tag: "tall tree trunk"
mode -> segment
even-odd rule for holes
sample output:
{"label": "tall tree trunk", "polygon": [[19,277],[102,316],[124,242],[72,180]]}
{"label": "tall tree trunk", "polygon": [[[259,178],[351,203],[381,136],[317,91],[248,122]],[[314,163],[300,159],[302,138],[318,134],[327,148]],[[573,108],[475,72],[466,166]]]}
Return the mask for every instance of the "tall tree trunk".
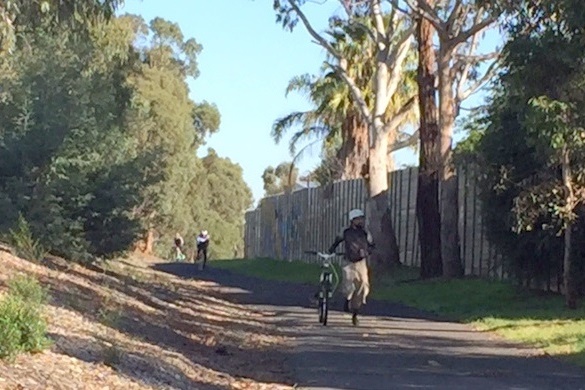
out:
{"label": "tall tree trunk", "polygon": [[376,245],[376,250],[372,257],[372,262],[383,269],[387,269],[400,264],[399,254],[399,250],[388,204],[388,183],[387,160],[388,143],[386,137],[378,136],[369,152],[369,162],[368,166],[369,170],[366,181],[368,189],[368,198],[366,202],[366,213],[368,228],[372,235]]}
{"label": "tall tree trunk", "polygon": [[[564,270],[563,274],[565,294],[565,299],[567,307],[571,309],[576,309],[577,305],[577,286],[575,276],[575,271],[573,263],[572,248],[572,231],[573,223],[569,222],[564,231],[564,257],[563,262]],[[572,183],[572,175],[570,163],[570,155],[565,145],[562,152],[562,173],[563,183],[567,191],[566,206],[570,211],[574,210],[575,204],[575,198]]]}
{"label": "tall tree trunk", "polygon": [[453,78],[451,74],[450,59],[453,48],[440,47],[438,67],[439,75],[439,104],[440,148],[441,164],[439,177],[440,185],[441,243],[441,253],[443,261],[443,271],[445,277],[462,277],[464,272],[461,260],[458,227],[458,185],[455,167],[453,162],[452,145],[452,140],[455,117],[453,85]]}
{"label": "tall tree trunk", "polygon": [[342,180],[347,180],[360,178],[365,176],[368,172],[368,130],[367,123],[360,120],[358,115],[354,114],[349,114],[346,118],[342,127],[342,146],[338,153],[338,158],[342,166]]}
{"label": "tall tree trunk", "polygon": [[418,184],[416,210],[419,229],[419,240],[421,252],[421,262],[420,275],[423,279],[441,276],[443,272],[443,267],[441,255],[441,225],[439,207],[439,166],[440,162],[439,147],[439,132],[437,120],[437,108],[435,94],[435,75],[434,70],[435,58],[433,46],[433,26],[426,18],[420,18],[417,22],[417,32],[419,61],[418,66],[418,76],[420,123],[420,142]]}
{"label": "tall tree trunk", "polygon": [[154,229],[149,229],[145,237],[145,252],[143,253],[150,255],[153,253],[154,239]]}
{"label": "tall tree trunk", "polygon": [[[388,137],[379,137],[380,142],[375,143],[373,147],[369,148],[368,127],[366,122],[360,120],[358,115],[349,115],[343,126],[343,145],[338,154],[338,158],[341,162],[343,167],[342,179],[345,180],[361,178],[365,178],[369,196],[366,206],[366,213],[368,221],[368,227],[371,232],[376,243],[377,249],[372,257],[372,262],[379,267],[388,268],[399,263],[399,250],[388,204],[388,170],[390,166],[391,157],[388,153]],[[387,143],[382,142],[383,138]]]}
{"label": "tall tree trunk", "polygon": [[[362,178],[368,174],[368,130],[367,123],[359,119],[359,116],[355,114],[349,114],[343,124],[342,129],[342,145],[337,154],[337,159],[341,162],[342,170],[341,180],[347,180]],[[387,171],[390,172],[395,169],[394,159],[391,153],[387,154]],[[396,131],[392,131],[388,136],[388,146],[391,147],[396,141]]]}
{"label": "tall tree trunk", "polygon": [[153,253],[154,237],[154,229],[150,229],[143,233],[143,237],[134,244],[134,251],[145,254],[150,255]]}

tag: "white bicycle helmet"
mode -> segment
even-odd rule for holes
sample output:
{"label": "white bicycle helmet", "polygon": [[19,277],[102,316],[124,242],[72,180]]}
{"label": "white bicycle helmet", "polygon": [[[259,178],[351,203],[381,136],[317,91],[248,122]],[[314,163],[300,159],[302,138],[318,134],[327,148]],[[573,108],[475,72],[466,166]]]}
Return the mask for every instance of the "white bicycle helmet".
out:
{"label": "white bicycle helmet", "polygon": [[349,212],[349,218],[350,222],[357,218],[366,216],[365,215],[364,212],[360,209],[354,209]]}

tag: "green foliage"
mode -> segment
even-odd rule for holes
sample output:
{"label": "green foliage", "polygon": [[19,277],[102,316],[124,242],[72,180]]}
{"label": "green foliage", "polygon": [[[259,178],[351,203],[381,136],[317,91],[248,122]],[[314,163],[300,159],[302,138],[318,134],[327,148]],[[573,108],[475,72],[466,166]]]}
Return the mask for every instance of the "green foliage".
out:
{"label": "green foliage", "polygon": [[[1,149],[4,157],[0,164],[3,179],[0,186],[8,199],[7,208],[20,210],[30,224],[33,235],[39,238],[44,246],[56,253],[81,261],[91,260],[90,247],[100,246],[86,235],[86,224],[92,219],[107,219],[123,215],[119,210],[129,203],[136,203],[135,193],[124,193],[126,183],[122,180],[115,181],[115,173],[131,165],[136,155],[132,148],[132,137],[123,129],[124,114],[122,98],[128,94],[127,86],[119,82],[122,75],[118,64],[112,61],[104,71],[93,70],[82,57],[101,50],[90,43],[69,41],[65,32],[56,36],[38,35],[33,36],[38,45],[27,52],[17,53],[22,64],[18,82],[11,101],[0,107],[1,115],[7,119],[3,133]],[[104,203],[99,197],[105,190],[100,186],[105,180],[116,189],[116,194]],[[119,231],[108,231],[114,237],[124,233],[137,234],[137,229],[122,232],[128,225],[119,224]],[[107,207],[98,215],[94,207],[100,200]],[[136,169],[127,174],[137,174]],[[145,175],[146,184],[151,179]],[[15,214],[8,210],[7,215]],[[140,171],[147,170],[144,165]]]}
{"label": "green foliage", "polygon": [[34,278],[19,276],[9,281],[9,292],[0,298],[0,359],[13,359],[18,353],[27,352],[38,352],[49,346],[50,342],[46,335],[46,323],[42,315],[42,306],[46,299],[46,293]]}
{"label": "green foliage", "polygon": [[138,16],[126,15],[108,21],[98,20],[86,26],[91,39],[77,40],[73,32],[63,29],[37,29],[24,33],[29,46],[16,51],[11,59],[10,67],[15,73],[0,77],[0,84],[7,93],[0,105],[0,154],[0,215],[0,232],[7,232],[16,225],[18,237],[29,251],[42,246],[52,253],[83,262],[118,256],[128,250],[149,231],[155,231],[161,245],[168,249],[177,230],[187,239],[194,239],[201,225],[205,225],[214,238],[212,250],[233,254],[233,247],[242,245],[243,212],[251,203],[250,191],[243,181],[241,168],[214,155],[202,160],[195,155],[206,136],[220,129],[220,115],[215,105],[208,102],[196,103],[190,99],[187,78],[198,75],[197,57],[203,48],[193,39],[185,39],[178,25],[156,17],[149,25]]}
{"label": "green foliage", "polygon": [[35,262],[41,261],[45,257],[46,252],[43,246],[34,238],[29,225],[22,215],[19,215],[15,228],[9,230],[8,237],[9,243],[15,248],[17,256]]}
{"label": "green foliage", "polygon": [[343,172],[343,162],[338,158],[336,149],[325,146],[323,149],[321,163],[309,174],[308,179],[316,182],[323,186],[332,183],[337,180],[341,179]]}
{"label": "green foliage", "polygon": [[[568,207],[566,190],[561,179],[563,155],[574,173],[569,179],[580,202],[584,198],[585,136],[582,125],[585,106],[585,83],[583,63],[584,14],[578,9],[567,6],[570,1],[550,2],[535,2],[525,1],[523,11],[513,10],[516,23],[508,27],[510,38],[504,50],[504,66],[495,89],[495,93],[484,116],[475,120],[474,135],[459,147],[459,158],[473,162],[479,169],[480,196],[483,203],[484,217],[488,238],[497,244],[519,281],[545,280],[558,275],[562,267],[563,244],[559,237],[568,224],[577,221],[573,242],[583,240],[584,209]],[[579,248],[572,250],[579,274],[585,266],[585,259]]]}
{"label": "green foliage", "polygon": [[242,168],[228,159],[219,157],[213,149],[209,149],[207,155],[202,160],[204,178],[191,188],[193,192],[192,198],[199,198],[206,207],[202,210],[194,209],[192,212],[194,216],[194,227],[198,230],[208,230],[212,236],[211,254],[215,258],[222,258],[233,256],[234,250],[242,248],[243,224],[243,212],[252,205],[252,193],[242,178],[243,173]]}
{"label": "green foliage", "polygon": [[541,96],[535,97],[529,100],[529,109],[526,122],[526,126],[530,131],[534,132],[536,136],[544,140],[548,147],[556,151],[560,150],[568,144],[572,148],[582,148],[585,140],[585,131],[582,127],[574,123],[577,118],[575,114],[576,109],[575,104],[552,99],[545,95]]}
{"label": "green foliage", "polygon": [[41,286],[37,280],[29,276],[20,274],[10,279],[7,284],[9,289],[9,294],[17,297],[29,304],[35,306],[39,306],[45,303],[48,297],[46,289]]}
{"label": "green foliage", "polygon": [[195,129],[196,133],[201,137],[205,135],[209,135],[214,133],[219,130],[220,122],[220,115],[216,105],[205,101],[201,102],[203,103],[198,104],[194,107],[193,114]]}
{"label": "green foliage", "polygon": [[[366,137],[370,118],[364,118],[357,99],[344,76],[339,73],[340,68],[347,68],[347,74],[363,97],[365,104],[372,113],[377,100],[374,79],[376,73],[377,47],[372,36],[377,34],[369,6],[348,3],[348,12],[352,14],[351,21],[343,20],[336,16],[330,18],[329,27],[323,35],[332,49],[344,59],[341,67],[339,57],[328,53],[318,75],[305,74],[291,78],[286,90],[287,95],[294,91],[306,97],[312,107],[309,111],[296,111],[277,119],[273,124],[272,135],[278,144],[289,130],[294,129],[289,145],[291,154],[296,154],[295,160],[302,155],[306,147],[296,152],[299,141],[304,139],[323,140],[322,152],[323,156],[322,163],[315,173],[321,183],[329,182],[344,174],[353,177],[360,172],[344,172],[344,161],[353,157],[351,151],[359,149],[359,145]],[[384,122],[396,116],[412,97],[416,95],[416,62],[415,52],[411,51],[404,62],[404,70],[401,74],[402,79],[387,106]],[[274,2],[277,19],[286,28],[294,28],[298,16],[296,11],[288,0]],[[388,139],[392,147],[408,139],[409,135],[394,128]],[[417,110],[409,108],[398,127],[416,123]],[[387,13],[382,16],[388,24],[391,15]],[[398,34],[399,26],[396,30],[396,38]],[[294,2],[299,5],[305,2]]]}
{"label": "green foliage", "polygon": [[74,32],[87,32],[88,25],[93,22],[110,18],[115,10],[124,1],[120,0],[103,0],[99,1],[91,0],[11,0],[2,2],[0,9],[0,30],[1,54],[12,51],[18,38],[24,38],[23,32],[40,27],[46,30],[53,28],[65,27]]}
{"label": "green foliage", "polygon": [[293,189],[297,182],[298,176],[298,168],[289,162],[282,162],[275,168],[271,166],[267,167],[264,171],[262,177],[264,185],[265,195],[269,196],[279,194]]}

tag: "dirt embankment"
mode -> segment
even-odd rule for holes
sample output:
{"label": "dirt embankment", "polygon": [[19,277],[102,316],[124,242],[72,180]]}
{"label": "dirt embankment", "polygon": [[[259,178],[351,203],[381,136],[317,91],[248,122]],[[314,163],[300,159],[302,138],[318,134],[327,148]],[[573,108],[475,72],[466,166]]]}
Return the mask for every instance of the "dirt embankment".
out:
{"label": "dirt embankment", "polygon": [[136,256],[91,269],[71,264],[59,259],[47,259],[43,265],[36,265],[0,250],[0,291],[6,288],[6,281],[15,274],[24,273],[34,276],[49,289],[51,297],[45,308],[50,337],[54,342],[51,348],[39,354],[19,356],[14,363],[0,362],[0,389],[250,389],[290,389],[290,378],[286,371],[281,351],[286,349],[289,341],[270,321],[268,315],[228,301],[222,297],[213,283],[195,280],[184,280],[148,268],[156,259]]}

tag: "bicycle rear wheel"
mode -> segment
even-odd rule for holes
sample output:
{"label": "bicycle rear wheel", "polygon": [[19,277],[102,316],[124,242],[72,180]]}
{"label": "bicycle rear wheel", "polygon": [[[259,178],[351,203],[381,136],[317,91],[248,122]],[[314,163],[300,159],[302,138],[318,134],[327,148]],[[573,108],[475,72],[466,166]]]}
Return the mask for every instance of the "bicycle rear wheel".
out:
{"label": "bicycle rear wheel", "polygon": [[171,262],[175,262],[177,261],[177,257],[176,250],[173,246],[173,249],[172,247],[168,256],[168,261]]}

